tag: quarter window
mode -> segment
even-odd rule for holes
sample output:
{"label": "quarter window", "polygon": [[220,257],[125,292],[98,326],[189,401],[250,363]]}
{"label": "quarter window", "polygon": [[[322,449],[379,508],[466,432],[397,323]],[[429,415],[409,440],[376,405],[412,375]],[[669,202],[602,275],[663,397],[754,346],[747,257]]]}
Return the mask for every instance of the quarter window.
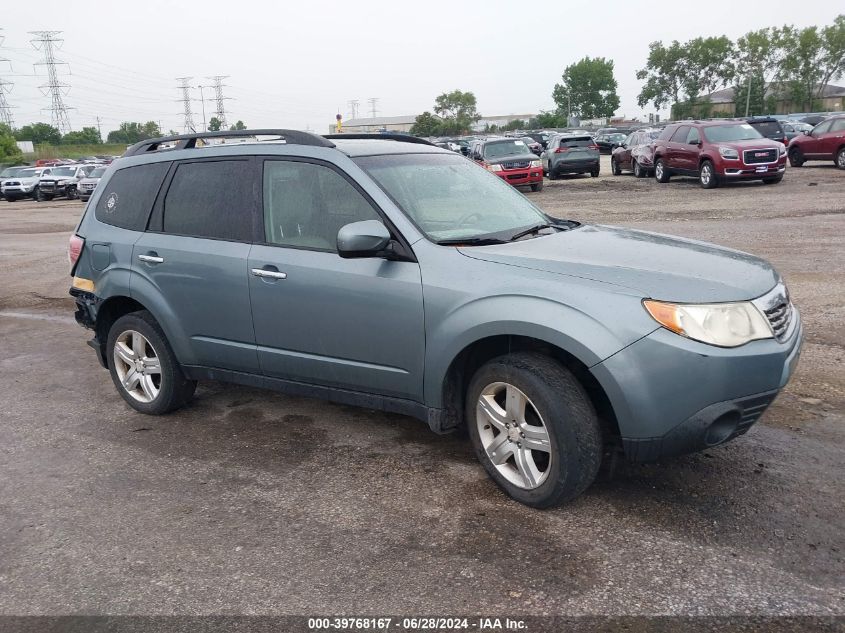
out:
{"label": "quarter window", "polygon": [[252,241],[252,179],[249,161],[209,161],[179,164],[164,199],[163,220],[164,233],[237,241]]}
{"label": "quarter window", "polygon": [[337,234],[342,225],[365,220],[379,220],[380,216],[360,192],[336,171],[328,167],[312,163],[291,161],[265,161],[264,166],[263,187],[265,242],[277,245],[336,252]]}
{"label": "quarter window", "polygon": [[95,211],[95,216],[98,221],[122,228],[138,231],[145,231],[151,209],[166,174],[170,166],[170,162],[159,162],[123,168],[115,172],[102,188]]}

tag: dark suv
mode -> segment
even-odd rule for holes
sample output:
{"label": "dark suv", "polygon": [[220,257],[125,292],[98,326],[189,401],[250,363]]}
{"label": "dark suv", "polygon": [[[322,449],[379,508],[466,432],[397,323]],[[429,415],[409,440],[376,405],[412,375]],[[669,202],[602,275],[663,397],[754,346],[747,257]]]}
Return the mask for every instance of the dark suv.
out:
{"label": "dark suv", "polygon": [[760,133],[763,137],[788,145],[789,140],[781,122],[773,117],[751,117],[745,121]]}
{"label": "dark suv", "polygon": [[716,188],[721,182],[745,180],[761,180],[766,184],[773,184],[782,181],[786,165],[786,147],[782,144],[765,138],[747,122],[721,121],[691,121],[668,125],[654,143],[654,172],[656,180],[665,184],[673,174],[698,177],[702,188]]}
{"label": "dark suv", "polygon": [[[501,179],[459,155],[411,137],[353,134],[324,137],[288,129],[179,136],[142,141],[108,168],[69,241],[77,322],[95,332],[90,344],[123,399],[138,412],[163,415],[190,402],[198,380],[226,381],[415,416],[440,433],[464,427],[485,470],[511,497],[543,508],[576,497],[594,480],[605,451],[622,451],[631,460],[650,460],[713,447],[746,433],[788,381],[799,356],[803,327],[781,278],[768,262],[742,252],[668,236],[551,218]],[[281,404],[276,423],[290,426]],[[246,142],[214,143],[224,137],[239,137]]]}

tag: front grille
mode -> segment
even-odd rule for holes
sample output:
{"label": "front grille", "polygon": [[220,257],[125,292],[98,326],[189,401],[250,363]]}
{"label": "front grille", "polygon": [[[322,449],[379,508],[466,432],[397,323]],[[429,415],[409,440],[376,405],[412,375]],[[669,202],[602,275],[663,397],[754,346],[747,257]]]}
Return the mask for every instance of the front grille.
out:
{"label": "front grille", "polygon": [[94,189],[96,185],[92,183],[82,183],[81,187],[86,190],[92,190]]}
{"label": "front grille", "polygon": [[775,336],[779,341],[783,339],[789,328],[792,316],[792,304],[785,299],[783,299],[772,307],[764,311],[767,318],[772,327]]}
{"label": "front grille", "polygon": [[745,164],[762,164],[776,161],[778,156],[778,149],[753,149],[744,151],[744,160]]}
{"label": "front grille", "polygon": [[504,169],[521,169],[528,168],[530,164],[530,161],[512,161],[508,162],[502,163]]}
{"label": "front grille", "polygon": [[18,181],[8,181],[4,183],[7,186],[20,186],[21,183]]}

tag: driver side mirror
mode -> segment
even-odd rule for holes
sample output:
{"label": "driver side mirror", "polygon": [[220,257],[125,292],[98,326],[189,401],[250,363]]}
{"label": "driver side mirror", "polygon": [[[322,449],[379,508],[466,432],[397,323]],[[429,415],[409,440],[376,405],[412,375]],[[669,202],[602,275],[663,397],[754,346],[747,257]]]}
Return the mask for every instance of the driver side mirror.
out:
{"label": "driver side mirror", "polygon": [[367,220],[347,224],[340,228],[337,235],[337,250],[340,257],[345,258],[379,257],[388,246],[391,240],[390,232],[380,220]]}
{"label": "driver side mirror", "polygon": [[803,134],[807,136],[811,136],[811,130],[803,130]]}

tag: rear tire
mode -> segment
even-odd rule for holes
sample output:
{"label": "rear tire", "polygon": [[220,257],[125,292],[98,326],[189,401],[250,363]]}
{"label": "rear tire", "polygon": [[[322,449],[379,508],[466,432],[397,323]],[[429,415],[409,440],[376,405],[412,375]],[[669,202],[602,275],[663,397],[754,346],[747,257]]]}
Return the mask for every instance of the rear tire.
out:
{"label": "rear tire", "polygon": [[655,178],[658,183],[668,183],[670,178],[669,172],[665,165],[663,159],[658,159],[655,163],[655,167],[654,172]]}
{"label": "rear tire", "polygon": [[613,158],[611,158],[611,173],[615,176],[621,175],[622,171],[622,170],[617,161]]}
{"label": "rear tire", "polygon": [[595,178],[599,177],[600,173],[600,171],[599,169],[595,169],[590,172],[590,176],[593,178]]}
{"label": "rear tire", "polygon": [[799,148],[794,148],[789,151],[788,157],[791,167],[802,167],[805,161],[802,153]]}
{"label": "rear tire", "polygon": [[715,169],[711,161],[706,160],[701,163],[699,174],[699,178],[702,189],[712,189],[718,187],[719,183],[717,174],[716,174]]}
{"label": "rear tire", "polygon": [[148,311],[143,310],[128,314],[116,320],[110,329],[107,341],[107,349],[109,369],[115,387],[126,402],[134,409],[145,414],[158,415],[170,412],[184,405],[192,398],[197,382],[185,378],[160,326]]}
{"label": "rear tire", "polygon": [[548,177],[550,181],[555,180],[557,180],[558,177],[554,172],[551,166],[550,164],[548,172]]}
{"label": "rear tire", "polygon": [[574,499],[590,486],[597,474],[602,457],[602,438],[596,413],[584,389],[571,372],[549,357],[534,353],[521,352],[495,358],[480,367],[471,380],[467,393],[466,419],[469,436],[478,458],[488,474],[500,488],[517,501],[536,508],[548,508]]}

